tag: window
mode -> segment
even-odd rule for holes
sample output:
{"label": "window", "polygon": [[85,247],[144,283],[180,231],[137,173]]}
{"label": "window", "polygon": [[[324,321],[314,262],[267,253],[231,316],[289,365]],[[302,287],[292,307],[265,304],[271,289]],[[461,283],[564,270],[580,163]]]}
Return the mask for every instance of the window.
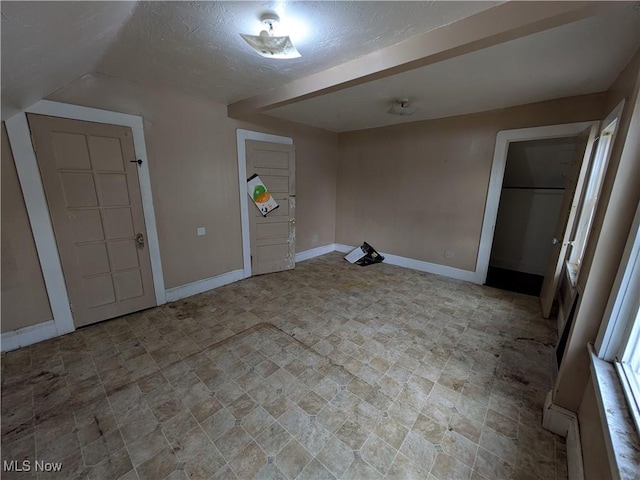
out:
{"label": "window", "polygon": [[622,260],[605,314],[603,323],[596,342],[596,354],[602,359],[614,362],[629,404],[631,414],[640,433],[640,204],[637,209],[633,225],[623,254]]}
{"label": "window", "polygon": [[590,171],[581,205],[575,232],[571,244],[571,250],[568,261],[573,278],[577,278],[593,221],[610,155],[615,137],[617,124],[622,111],[624,102],[621,102],[604,121],[597,144],[595,155]]}
{"label": "window", "polygon": [[615,364],[620,375],[623,386],[637,428],[640,433],[640,310],[638,307],[640,303],[640,295],[637,295],[639,299],[636,303],[635,310],[636,312],[630,325],[630,333],[629,338],[625,341],[620,353],[617,358],[620,360]]}

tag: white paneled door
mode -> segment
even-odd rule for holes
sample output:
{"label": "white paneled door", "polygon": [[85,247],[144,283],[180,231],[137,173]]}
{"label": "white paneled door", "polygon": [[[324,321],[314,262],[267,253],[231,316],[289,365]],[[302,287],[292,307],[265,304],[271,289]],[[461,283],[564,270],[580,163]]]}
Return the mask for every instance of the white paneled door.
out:
{"label": "white paneled door", "polygon": [[257,174],[263,182],[268,192],[280,206],[264,217],[251,200],[249,203],[251,266],[253,276],[295,268],[295,146],[250,140],[246,140],[247,177]]}
{"label": "white paneled door", "polygon": [[75,324],[78,327],[148,308],[156,304],[149,253],[145,238],[146,234],[131,128],[126,127],[29,114],[28,119],[67,287]]}

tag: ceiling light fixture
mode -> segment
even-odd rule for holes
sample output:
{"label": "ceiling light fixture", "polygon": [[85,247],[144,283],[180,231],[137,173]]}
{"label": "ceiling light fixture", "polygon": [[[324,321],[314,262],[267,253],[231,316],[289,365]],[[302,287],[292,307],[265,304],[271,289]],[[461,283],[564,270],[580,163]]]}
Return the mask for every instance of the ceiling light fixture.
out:
{"label": "ceiling light fixture", "polygon": [[240,34],[250,47],[260,55],[267,58],[288,59],[301,57],[301,55],[293,45],[289,36],[274,36],[274,30],[280,22],[278,15],[270,13],[265,13],[260,19],[266,29],[261,31],[259,35]]}
{"label": "ceiling light fixture", "polygon": [[410,105],[409,100],[405,98],[397,101],[390,107],[387,113],[394,115],[404,116],[408,116],[414,114],[417,110],[417,108]]}

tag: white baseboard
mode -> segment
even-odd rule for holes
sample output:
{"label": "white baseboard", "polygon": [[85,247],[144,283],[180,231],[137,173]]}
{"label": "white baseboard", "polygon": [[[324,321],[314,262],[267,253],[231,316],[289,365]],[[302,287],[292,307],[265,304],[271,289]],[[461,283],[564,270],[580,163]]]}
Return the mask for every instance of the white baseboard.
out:
{"label": "white baseboard", "polygon": [[543,413],[543,428],[563,437],[567,437],[571,424],[577,417],[575,413],[558,406],[553,403],[553,392],[549,391],[546,396]]}
{"label": "white baseboard", "polygon": [[584,480],[584,470],[578,419],[577,414],[571,411],[565,409],[553,403],[553,392],[549,391],[546,397],[543,413],[543,427],[548,430],[556,434],[566,438],[567,455],[568,477],[569,480]]}
{"label": "white baseboard", "polygon": [[[432,263],[413,259],[396,255],[380,252],[385,258],[384,262],[393,265],[452,278],[477,283],[482,283],[478,281],[476,272],[456,268]],[[342,244],[335,244],[335,250],[340,252],[347,253],[353,250],[355,247]]]}
{"label": "white baseboard", "polygon": [[577,415],[571,423],[566,440],[568,475],[568,480],[584,480],[585,476],[584,473],[583,458],[582,454],[578,420]]}
{"label": "white baseboard", "polygon": [[385,258],[385,262],[394,265],[434,274],[456,279],[477,283],[475,272],[469,271],[447,266],[427,262],[394,255],[381,252],[381,253]]}
{"label": "white baseboard", "polygon": [[21,328],[13,331],[2,333],[0,340],[0,351],[5,352],[10,351],[56,337],[58,333],[54,320],[50,320],[38,324]]}
{"label": "white baseboard", "polygon": [[336,250],[336,244],[330,244],[318,247],[301,252],[295,254],[295,262],[298,263],[319,256],[332,252]]}
{"label": "white baseboard", "polygon": [[356,247],[343,244],[341,244],[333,243],[336,252],[337,251],[343,253],[349,253]]}
{"label": "white baseboard", "polygon": [[219,275],[180,286],[172,288],[166,290],[166,298],[167,302],[171,302],[207,291],[232,283],[236,282],[244,278],[244,273],[242,269],[239,269]]}

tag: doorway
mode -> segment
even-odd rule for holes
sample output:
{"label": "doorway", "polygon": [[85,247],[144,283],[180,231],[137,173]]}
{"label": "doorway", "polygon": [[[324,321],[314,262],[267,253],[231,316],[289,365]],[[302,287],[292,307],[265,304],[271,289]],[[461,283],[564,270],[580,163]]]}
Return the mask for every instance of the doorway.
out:
{"label": "doorway", "polygon": [[156,224],[142,117],[93,108],[42,100],[6,120],[6,127],[14,157],[15,164],[29,219],[53,317],[52,321],[40,323],[26,329],[13,332],[10,338],[3,335],[3,349],[9,349],[27,345],[71,332],[76,329],[70,303],[69,293],[66,284],[45,194],[27,120],[27,114],[37,114],[97,123],[130,127],[132,134],[136,159],[142,161],[138,168],[138,179],[142,201],[146,235],[145,239],[151,262],[156,305],[160,305],[166,303],[166,297]]}
{"label": "doorway", "polygon": [[537,296],[540,292],[552,249],[551,239],[559,216],[570,167],[576,151],[576,136],[513,142],[509,144],[487,277],[486,285],[502,289]]}
{"label": "doorway", "polygon": [[[241,226],[243,249],[243,278],[250,278],[254,272],[252,268],[251,235],[251,219],[250,212],[255,213],[255,209],[250,211],[249,198],[247,191],[247,179],[249,176],[247,173],[247,141],[269,142],[269,143],[285,145],[293,145],[293,139],[289,137],[285,137],[276,135],[241,129],[236,130],[238,173],[240,200]],[[295,190],[290,196],[295,210]],[[295,244],[293,244],[293,251],[295,254]]]}
{"label": "doorway", "polygon": [[252,275],[257,275],[293,269],[295,264],[295,150],[293,145],[246,140],[246,172],[249,179],[256,175],[264,183],[263,190],[277,204],[277,208],[264,215],[256,205],[249,205],[251,262]]}

